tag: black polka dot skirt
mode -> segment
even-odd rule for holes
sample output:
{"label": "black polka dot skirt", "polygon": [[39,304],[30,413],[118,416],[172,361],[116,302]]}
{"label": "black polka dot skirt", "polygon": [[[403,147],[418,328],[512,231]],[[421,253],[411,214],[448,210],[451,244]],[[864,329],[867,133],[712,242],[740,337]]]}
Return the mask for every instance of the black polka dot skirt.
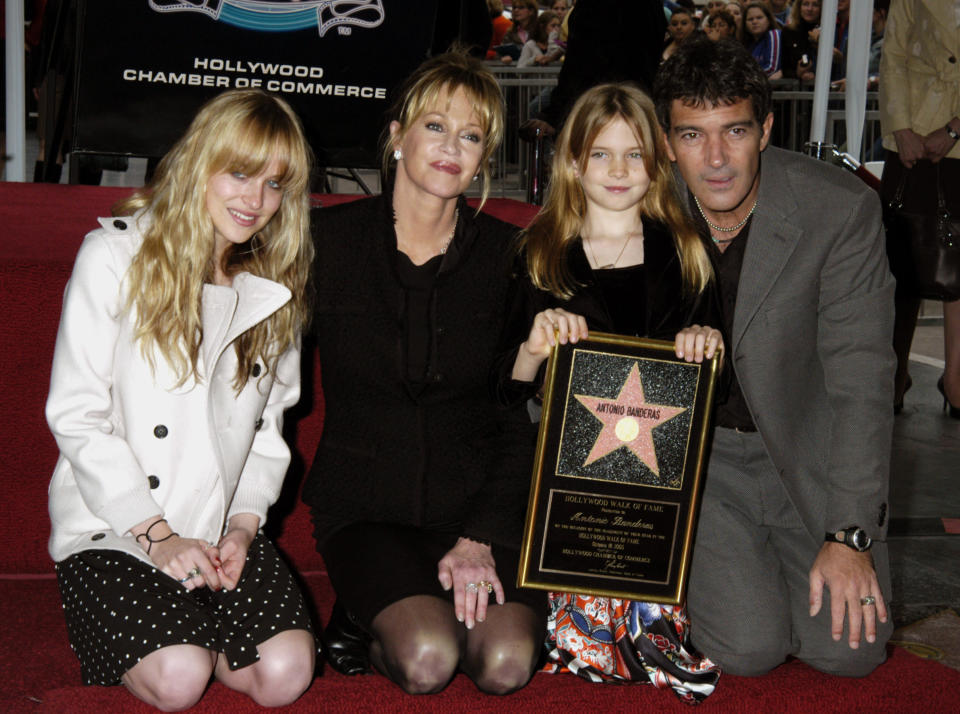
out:
{"label": "black polka dot skirt", "polygon": [[290,572],[270,541],[261,534],[252,541],[241,578],[235,590],[200,588],[189,591],[170,576],[126,553],[107,550],[86,550],[55,565],[71,646],[80,661],[84,684],[116,685],[121,676],[148,654],[165,646],[189,644],[224,653],[231,671],[258,661],[257,646],[280,632],[292,629],[313,630],[304,600]]}

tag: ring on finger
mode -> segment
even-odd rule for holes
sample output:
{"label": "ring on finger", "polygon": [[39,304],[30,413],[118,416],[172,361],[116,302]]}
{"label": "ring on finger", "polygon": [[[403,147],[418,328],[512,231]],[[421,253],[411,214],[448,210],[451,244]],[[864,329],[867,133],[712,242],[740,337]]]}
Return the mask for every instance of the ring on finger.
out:
{"label": "ring on finger", "polygon": [[494,588],[493,589],[493,584],[485,580],[481,580],[478,584],[479,588],[485,589],[488,594],[492,593]]}
{"label": "ring on finger", "polygon": [[478,591],[478,584],[473,582],[468,582],[465,587],[466,592],[470,593],[474,593]]}
{"label": "ring on finger", "polygon": [[875,605],[876,601],[876,597],[872,595],[868,595],[860,598],[860,604],[865,607],[871,605]]}
{"label": "ring on finger", "polygon": [[198,567],[195,567],[188,571],[185,577],[178,580],[180,583],[184,583],[200,575],[202,573]]}

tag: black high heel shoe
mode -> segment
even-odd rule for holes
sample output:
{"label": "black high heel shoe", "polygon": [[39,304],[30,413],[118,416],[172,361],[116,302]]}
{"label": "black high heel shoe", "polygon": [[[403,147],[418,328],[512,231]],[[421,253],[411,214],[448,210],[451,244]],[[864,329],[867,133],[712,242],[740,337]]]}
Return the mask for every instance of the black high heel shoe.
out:
{"label": "black high heel shoe", "polygon": [[334,605],[330,618],[321,636],[324,656],[333,669],[347,676],[373,673],[369,658],[369,649],[372,638],[337,600]]}
{"label": "black high heel shoe", "polygon": [[937,383],[937,387],[943,397],[943,409],[948,412],[950,418],[956,419],[960,419],[960,407],[957,407],[950,403],[946,395],[944,385],[944,377],[942,374]]}
{"label": "black high heel shoe", "polygon": [[903,392],[900,396],[899,400],[895,401],[893,407],[894,415],[898,415],[902,412],[904,405],[904,397],[907,391],[909,391],[912,386],[912,379],[908,374],[906,381]]}

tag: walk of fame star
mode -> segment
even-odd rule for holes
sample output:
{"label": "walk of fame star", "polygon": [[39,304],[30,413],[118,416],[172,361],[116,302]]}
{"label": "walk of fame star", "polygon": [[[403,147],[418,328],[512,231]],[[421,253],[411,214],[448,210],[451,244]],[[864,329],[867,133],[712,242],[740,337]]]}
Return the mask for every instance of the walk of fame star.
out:
{"label": "walk of fame star", "polygon": [[646,403],[637,363],[634,364],[617,397],[613,399],[576,394],[575,398],[604,424],[583,466],[587,466],[621,447],[626,447],[658,477],[659,473],[652,433],[653,429],[685,411],[683,407]]}

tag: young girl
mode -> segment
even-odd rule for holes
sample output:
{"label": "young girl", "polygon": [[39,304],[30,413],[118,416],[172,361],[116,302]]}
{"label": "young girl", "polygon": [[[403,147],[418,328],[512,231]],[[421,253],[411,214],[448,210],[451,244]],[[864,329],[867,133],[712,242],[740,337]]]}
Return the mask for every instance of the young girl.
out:
{"label": "young girl", "polygon": [[116,207],[115,215],[85,237],[65,293],[46,413],[61,454],[49,488],[52,529],[49,548],[54,559],[72,647],[80,660],[85,684],[123,684],[137,697],[163,710],[183,710],[199,701],[212,676],[267,707],[292,703],[313,680],[315,646],[309,615],[288,569],[259,530],[278,495],[291,455],[281,435],[283,412],[299,399],[300,333],[308,313],[304,295],[313,250],[308,233],[309,152],[298,120],[286,102],[255,90],[226,92],[207,103],[160,165],[153,183]]}
{"label": "young girl", "polygon": [[744,15],[744,43],[770,79],[780,79],[783,75],[781,68],[781,31],[770,9],[765,3],[757,2],[751,2],[746,8]]}
{"label": "young girl", "polygon": [[[555,340],[576,342],[593,330],[674,340],[677,355],[689,361],[710,358],[723,347],[720,332],[699,323],[720,324],[709,256],[676,198],[676,187],[650,99],[635,87],[607,84],[590,89],[577,101],[558,139],[553,164],[552,183],[543,209],[522,236],[523,262],[528,279],[518,280],[505,335],[509,348],[500,358],[498,380],[500,401],[508,405],[534,397],[542,383],[541,369]],[[591,680],[649,680],[658,686],[672,686],[682,698],[701,700],[711,692],[719,675],[715,665],[689,648],[685,608],[553,592],[548,623],[548,646],[552,671],[569,670]]]}

